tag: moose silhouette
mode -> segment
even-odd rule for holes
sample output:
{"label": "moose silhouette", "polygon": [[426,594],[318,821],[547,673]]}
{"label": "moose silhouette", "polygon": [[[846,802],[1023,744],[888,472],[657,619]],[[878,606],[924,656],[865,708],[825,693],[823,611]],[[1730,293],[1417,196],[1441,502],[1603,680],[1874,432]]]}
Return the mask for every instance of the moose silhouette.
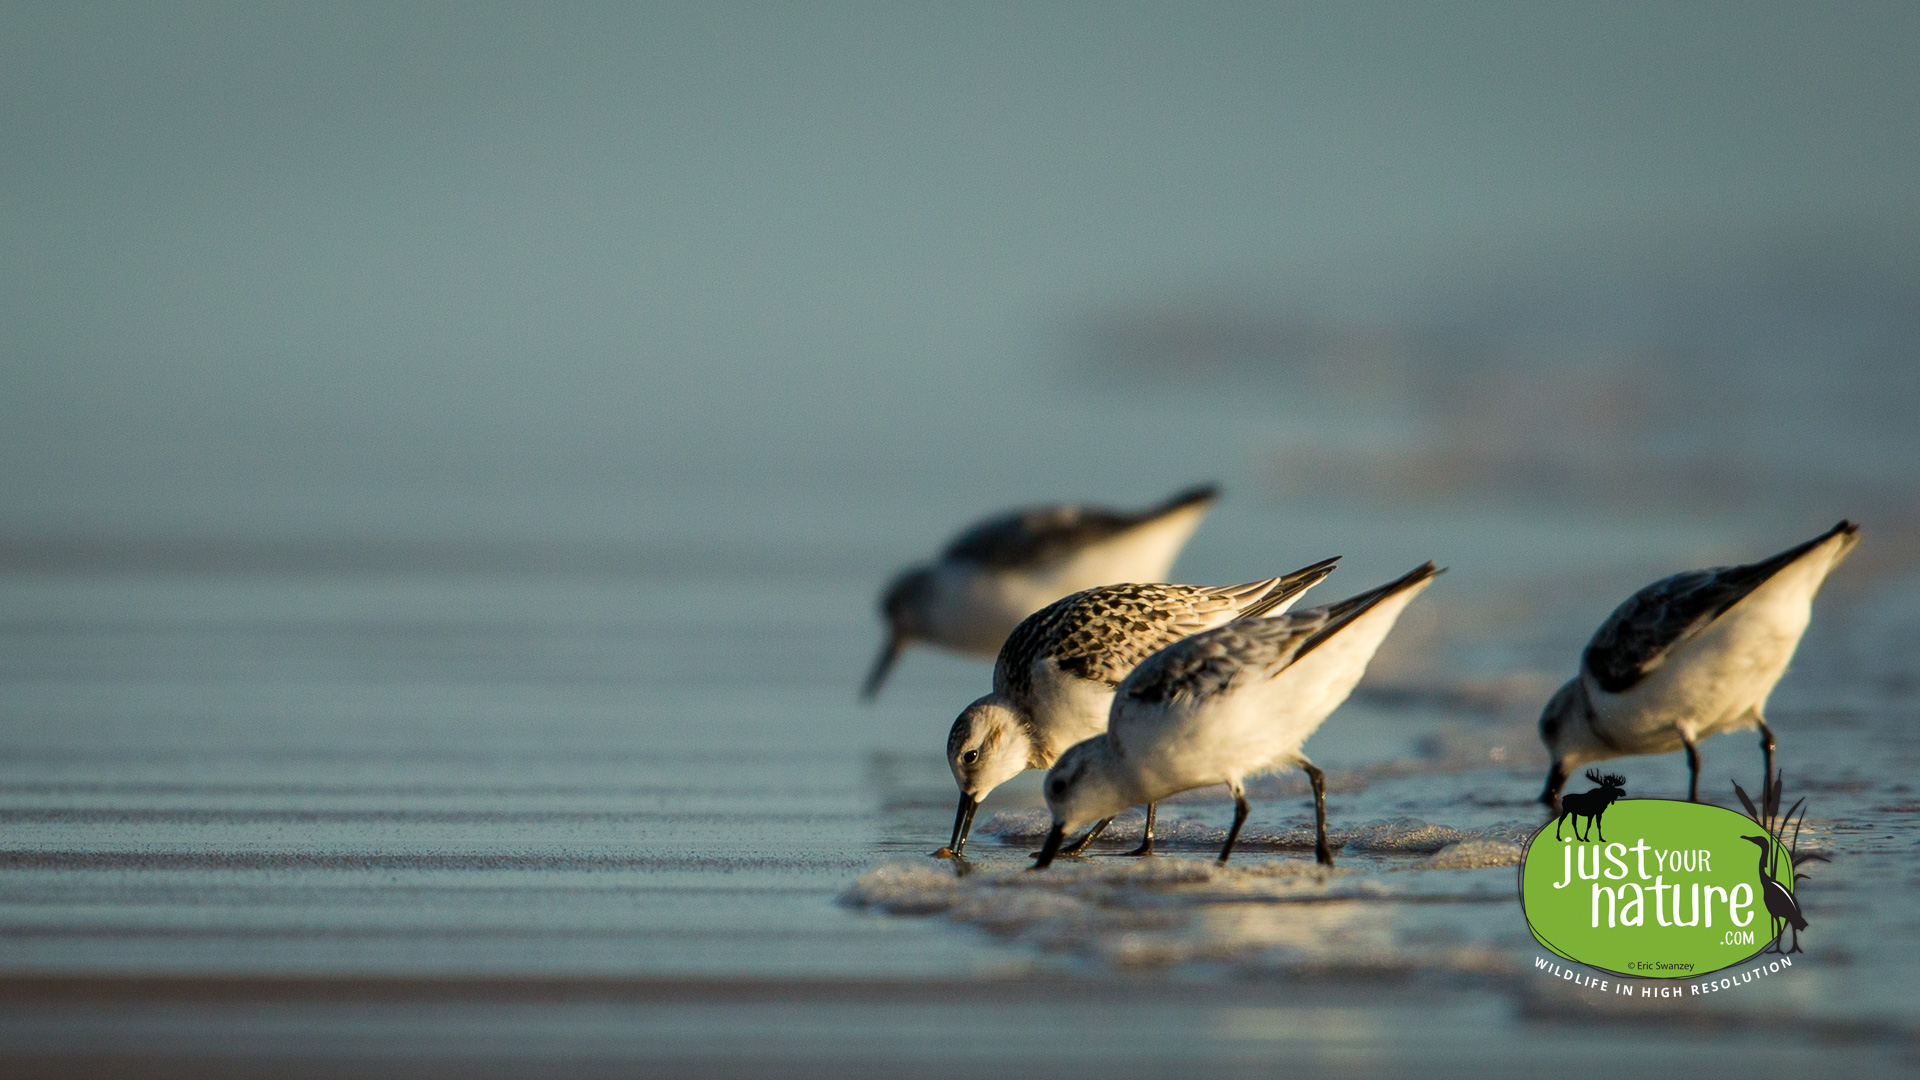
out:
{"label": "moose silhouette", "polygon": [[1601,824],[1602,815],[1611,804],[1624,796],[1625,777],[1617,774],[1601,775],[1597,769],[1589,769],[1585,774],[1586,778],[1600,786],[1583,793],[1568,794],[1561,798],[1561,811],[1555,822],[1557,840],[1561,839],[1560,831],[1561,823],[1572,817],[1577,840],[1585,843],[1589,837],[1580,833],[1580,819],[1585,818],[1589,824],[1589,832],[1598,832],[1598,840],[1604,844],[1604,833]]}

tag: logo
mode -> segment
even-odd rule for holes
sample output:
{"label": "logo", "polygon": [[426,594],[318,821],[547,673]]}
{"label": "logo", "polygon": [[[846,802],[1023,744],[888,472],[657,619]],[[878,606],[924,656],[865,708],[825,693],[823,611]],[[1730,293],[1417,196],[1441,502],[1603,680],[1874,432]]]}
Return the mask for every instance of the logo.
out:
{"label": "logo", "polygon": [[[1614,974],[1643,978],[1685,979],[1732,967],[1766,952],[1800,952],[1799,933],[1809,925],[1795,897],[1801,863],[1828,857],[1798,850],[1804,798],[1780,814],[1781,783],[1777,776],[1764,785],[1760,807],[1736,783],[1733,787],[1747,814],[1707,804],[1655,799],[1627,799],[1624,778],[1591,770],[1585,775],[1598,787],[1562,798],[1562,812],[1530,839],[1521,871],[1521,904],[1536,940],[1560,957]],[[1791,948],[1782,949],[1781,941],[1791,931]]]}

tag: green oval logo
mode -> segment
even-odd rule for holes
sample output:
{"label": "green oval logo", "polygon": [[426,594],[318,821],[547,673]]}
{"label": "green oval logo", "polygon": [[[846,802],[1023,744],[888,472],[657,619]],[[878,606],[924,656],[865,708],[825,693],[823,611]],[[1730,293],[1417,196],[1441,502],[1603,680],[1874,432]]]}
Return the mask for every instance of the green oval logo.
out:
{"label": "green oval logo", "polygon": [[1756,820],[1717,806],[1657,799],[1623,799],[1598,805],[1601,815],[1586,818],[1576,811],[1547,824],[1529,841],[1521,875],[1521,904],[1536,940],[1558,956],[1608,972],[1640,978],[1689,978],[1742,963],[1772,945],[1794,920],[1805,925],[1793,900],[1793,855]]}

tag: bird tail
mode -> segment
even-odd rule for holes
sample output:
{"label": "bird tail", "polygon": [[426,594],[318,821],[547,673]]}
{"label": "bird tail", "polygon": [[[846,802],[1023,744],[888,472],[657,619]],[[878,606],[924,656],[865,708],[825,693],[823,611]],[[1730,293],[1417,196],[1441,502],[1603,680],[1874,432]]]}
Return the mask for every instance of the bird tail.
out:
{"label": "bird tail", "polygon": [[1337,634],[1380,603],[1403,592],[1423,585],[1432,579],[1446,572],[1444,568],[1437,568],[1431,560],[1399,578],[1376,588],[1327,607],[1328,622],[1305,641],[1295,655],[1295,662]]}
{"label": "bird tail", "polygon": [[1823,539],[1838,535],[1842,535],[1846,538],[1844,544],[1834,558],[1835,563],[1846,556],[1859,541],[1859,526],[1849,520],[1843,519],[1823,537]]}
{"label": "bird tail", "polygon": [[1192,486],[1178,492],[1141,515],[1141,520],[1152,520],[1194,507],[1210,505],[1218,499],[1220,492],[1217,485],[1209,483]]}
{"label": "bird tail", "polygon": [[1738,568],[1727,576],[1730,580],[1746,586],[1748,591],[1757,588],[1778,573],[1838,537],[1844,538],[1842,546],[1834,556],[1834,563],[1845,557],[1858,542],[1859,525],[1844,519],[1832,528],[1818,536],[1761,561]]}
{"label": "bird tail", "polygon": [[1280,578],[1262,598],[1239,613],[1235,619],[1256,618],[1285,610],[1296,598],[1331,574],[1342,557],[1336,556],[1297,570]]}

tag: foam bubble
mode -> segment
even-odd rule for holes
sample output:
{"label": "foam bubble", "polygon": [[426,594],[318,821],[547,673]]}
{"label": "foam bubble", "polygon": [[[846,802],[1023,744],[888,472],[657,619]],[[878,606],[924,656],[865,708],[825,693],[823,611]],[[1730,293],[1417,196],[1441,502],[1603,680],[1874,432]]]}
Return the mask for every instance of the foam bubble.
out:
{"label": "foam bubble", "polygon": [[[1517,822],[1505,822],[1482,829],[1465,829],[1431,823],[1415,818],[1405,817],[1376,821],[1353,827],[1328,827],[1329,844],[1336,850],[1377,854],[1433,855],[1452,845],[1478,840],[1519,843],[1532,834],[1533,827]],[[1036,844],[1043,840],[1051,826],[1050,814],[1043,809],[999,811],[979,830],[1011,844]],[[1276,850],[1309,851],[1315,847],[1315,833],[1312,825],[1262,826],[1250,823],[1243,827],[1235,849],[1245,851]],[[1163,818],[1156,828],[1157,844],[1172,848],[1218,849],[1225,841],[1226,829],[1190,816],[1171,820]],[[1136,812],[1117,818],[1105,836],[1131,839],[1144,819]]]}
{"label": "foam bubble", "polygon": [[[883,866],[864,876],[840,898],[850,906],[907,915],[937,916],[1045,951],[1074,953],[1108,967],[1133,969],[1189,965],[1224,966],[1252,977],[1275,971],[1338,973],[1436,971],[1483,975],[1503,971],[1526,936],[1523,922],[1462,920],[1446,901],[1485,902],[1486,890],[1477,884],[1463,893],[1417,871],[1507,866],[1518,862],[1528,826],[1512,822],[1474,831],[1400,817],[1366,824],[1340,834],[1350,849],[1414,857],[1384,866],[1377,860],[1324,868],[1307,857],[1242,857],[1223,867],[1208,857],[1173,855],[1144,859],[1100,857],[1058,860],[1046,873],[1033,873],[1023,865],[911,864]],[[1028,810],[998,813],[983,829],[1015,843],[1033,840],[1050,824],[1045,812]],[[1162,831],[1175,843],[1211,848],[1221,842],[1224,831],[1197,820],[1180,820]],[[1304,848],[1311,844],[1311,829],[1298,826],[1270,832]]]}
{"label": "foam bubble", "polygon": [[1519,865],[1523,861],[1525,848],[1520,844],[1496,839],[1468,839],[1448,845],[1429,858],[1415,864],[1413,868],[1428,869],[1473,869]]}
{"label": "foam bubble", "polygon": [[840,897],[841,902],[849,906],[876,909],[896,914],[911,915],[937,914],[951,907],[959,893],[959,880],[951,870],[916,864],[894,864],[881,867],[864,875]]}

